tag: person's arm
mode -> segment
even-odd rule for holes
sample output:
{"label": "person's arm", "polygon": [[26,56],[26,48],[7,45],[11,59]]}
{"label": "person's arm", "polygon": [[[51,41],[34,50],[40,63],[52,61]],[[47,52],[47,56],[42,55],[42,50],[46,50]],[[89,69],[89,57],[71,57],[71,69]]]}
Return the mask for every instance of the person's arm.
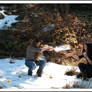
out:
{"label": "person's arm", "polygon": [[86,52],[83,53],[83,54],[89,64],[92,64],[92,62],[88,56]]}
{"label": "person's arm", "polygon": [[77,60],[79,60],[79,57],[76,55],[71,54],[73,53],[66,53],[65,56],[68,57],[72,57]]}
{"label": "person's arm", "polygon": [[72,54],[72,57],[77,60],[81,59],[78,57],[80,56],[75,55]]}
{"label": "person's arm", "polygon": [[47,47],[42,48],[42,51],[53,51],[55,49],[51,46],[47,46]]}
{"label": "person's arm", "polygon": [[41,52],[48,51],[52,51],[53,49],[53,47],[51,46],[48,46],[41,48],[29,47],[31,52]]}
{"label": "person's arm", "polygon": [[32,52],[39,52],[43,49],[40,48],[37,48],[30,46],[29,45],[28,50],[30,50]]}
{"label": "person's arm", "polygon": [[84,55],[77,56],[80,58],[78,59],[80,59],[84,57]]}
{"label": "person's arm", "polygon": [[81,58],[85,56],[81,55],[79,56],[75,55],[71,54],[73,53],[68,53],[64,55],[67,57],[71,57],[77,60],[81,59]]}

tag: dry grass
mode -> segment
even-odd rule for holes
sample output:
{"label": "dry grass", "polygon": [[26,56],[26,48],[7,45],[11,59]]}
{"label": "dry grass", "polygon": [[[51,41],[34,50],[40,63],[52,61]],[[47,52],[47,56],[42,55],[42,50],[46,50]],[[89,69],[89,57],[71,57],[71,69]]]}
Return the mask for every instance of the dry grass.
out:
{"label": "dry grass", "polygon": [[71,88],[70,87],[69,83],[68,85],[67,83],[66,85],[61,88],[67,89]]}
{"label": "dry grass", "polygon": [[73,83],[72,87],[68,84],[67,84],[63,87],[64,89],[75,88],[85,88],[85,86],[83,84],[79,85],[78,82],[74,82],[74,85]]}
{"label": "dry grass", "polygon": [[3,89],[2,85],[1,87],[0,85],[0,89]]}
{"label": "dry grass", "polygon": [[79,74],[78,73],[77,71],[76,73],[76,68],[71,68],[73,69],[68,69],[65,73],[65,75],[71,76]]}
{"label": "dry grass", "polygon": [[54,77],[51,75],[48,77],[51,79]]}
{"label": "dry grass", "polygon": [[90,88],[90,83],[92,82],[88,81],[89,82],[85,81],[82,81],[79,85],[79,82],[74,82],[73,86],[71,87],[76,88]]}
{"label": "dry grass", "polygon": [[54,87],[50,87],[53,89],[58,89],[60,88]]}
{"label": "dry grass", "polygon": [[91,82],[90,81],[86,82],[88,81],[74,81],[73,85],[71,86],[70,87],[71,83],[67,84],[62,88],[67,89],[72,88],[76,88],[85,89],[83,88],[87,89],[85,88],[91,88],[90,85]]}
{"label": "dry grass", "polygon": [[79,82],[74,82],[73,86],[71,87],[76,88],[85,88],[85,86],[83,85],[83,81],[80,86],[78,83]]}
{"label": "dry grass", "polygon": [[1,89],[5,88],[5,84],[4,86],[3,81],[0,81],[0,89]]}

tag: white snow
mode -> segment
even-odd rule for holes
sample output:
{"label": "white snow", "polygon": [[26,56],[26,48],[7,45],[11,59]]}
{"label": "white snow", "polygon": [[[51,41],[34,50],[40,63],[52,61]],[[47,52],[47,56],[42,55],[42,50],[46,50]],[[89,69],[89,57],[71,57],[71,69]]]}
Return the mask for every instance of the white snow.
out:
{"label": "white snow", "polygon": [[65,45],[57,46],[53,49],[57,52],[68,50],[71,50],[71,48],[69,44],[63,44]]}
{"label": "white snow", "polygon": [[7,15],[3,12],[5,12],[5,10],[1,10],[0,13],[5,17],[2,19],[0,19],[0,29],[6,29],[7,27],[11,27],[12,24],[18,22],[16,19],[18,16],[19,15]]}
{"label": "white snow", "polygon": [[71,86],[75,83],[79,83],[77,84],[80,85],[81,87],[81,85],[85,88],[87,88],[92,87],[92,81],[91,77],[88,81],[83,81],[80,79],[76,78],[75,74],[74,76],[69,76],[65,75],[65,72],[70,69],[75,68],[76,68],[78,72],[79,72],[79,71],[78,67],[69,66],[59,65],[54,63],[48,62],[45,67],[43,71],[42,77],[38,77],[36,76],[36,72],[39,67],[36,68],[33,72],[33,76],[31,76],[27,75],[28,68],[25,65],[25,59],[20,60],[16,59],[14,59],[14,62],[16,62],[12,64],[11,65],[9,57],[4,59],[0,59],[0,87],[4,89],[2,90],[21,90],[19,89],[25,90],[29,90],[27,89],[34,90],[53,90],[58,89],[56,90],[63,89],[63,87],[67,84],[71,85],[70,86],[70,88],[74,88]]}

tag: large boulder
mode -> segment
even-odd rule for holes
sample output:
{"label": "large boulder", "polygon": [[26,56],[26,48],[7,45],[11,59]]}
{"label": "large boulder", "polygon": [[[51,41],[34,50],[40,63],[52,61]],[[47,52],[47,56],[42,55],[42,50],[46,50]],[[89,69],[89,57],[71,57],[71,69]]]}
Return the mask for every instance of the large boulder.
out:
{"label": "large boulder", "polygon": [[4,16],[1,12],[0,14],[0,19],[3,19],[4,17]]}

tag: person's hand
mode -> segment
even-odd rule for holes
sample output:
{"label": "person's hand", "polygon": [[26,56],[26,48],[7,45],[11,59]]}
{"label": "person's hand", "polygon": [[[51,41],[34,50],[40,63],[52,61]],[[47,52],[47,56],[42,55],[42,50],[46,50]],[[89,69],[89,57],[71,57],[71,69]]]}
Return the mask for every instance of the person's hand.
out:
{"label": "person's hand", "polygon": [[49,45],[45,46],[42,48],[42,51],[53,51],[55,49],[51,46],[47,46]]}
{"label": "person's hand", "polygon": [[73,53],[68,53],[64,55],[67,57],[71,57],[77,60],[79,60],[79,57],[76,55],[71,54]]}
{"label": "person's hand", "polygon": [[51,46],[47,47],[49,48],[48,51],[53,51],[55,49]]}
{"label": "person's hand", "polygon": [[87,54],[85,51],[83,54],[86,58]]}
{"label": "person's hand", "polygon": [[65,56],[67,57],[71,57],[72,55],[72,53],[66,53]]}

